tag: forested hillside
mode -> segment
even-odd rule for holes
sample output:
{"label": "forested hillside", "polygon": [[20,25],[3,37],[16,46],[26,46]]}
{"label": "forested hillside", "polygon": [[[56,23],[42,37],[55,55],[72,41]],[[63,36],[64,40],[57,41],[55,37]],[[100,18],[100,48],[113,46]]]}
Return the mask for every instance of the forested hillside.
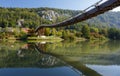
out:
{"label": "forested hillside", "polygon": [[103,14],[88,20],[86,21],[90,24],[93,24],[97,26],[97,25],[102,26],[100,25],[105,26],[111,27],[120,28],[120,12],[107,12]]}
{"label": "forested hillside", "polygon": [[[0,8],[0,27],[18,27],[19,25],[19,21],[21,21],[22,19],[23,22],[21,27],[24,27],[35,28],[41,24],[50,24],[62,21],[66,19],[79,13],[79,11],[65,10],[60,9],[46,8],[32,8],[34,9],[30,8],[32,9],[22,8]],[[56,17],[55,18],[56,14],[55,16],[56,13],[60,16]],[[50,20],[49,17],[52,18],[54,19],[52,20]],[[51,16],[53,17],[50,17]]]}
{"label": "forested hillside", "polygon": [[[20,39],[25,39],[29,36],[27,35],[36,36],[34,33],[34,29],[43,24],[52,24],[57,23],[74,16],[81,12],[82,11],[68,10],[59,9],[51,8],[0,8],[0,37],[1,39],[13,37]],[[51,28],[45,28],[44,35],[49,36],[57,36],[67,40],[69,39],[71,40],[76,38],[76,37],[80,38],[93,39],[103,39],[107,38],[114,39],[120,39],[120,31],[118,28],[118,27],[120,28],[120,12],[108,12],[93,18],[86,21],[81,22],[73,25],[59,28],[55,28],[49,29]],[[23,28],[26,27],[31,30],[25,31],[23,31],[25,30],[20,28]],[[114,27],[115,28],[110,28],[110,27]],[[32,32],[33,34],[30,33]],[[28,34],[29,33],[31,34]]]}
{"label": "forested hillside", "polygon": [[[26,27],[35,28],[40,25],[43,24],[51,24],[59,22],[74,16],[78,14],[79,13],[81,12],[79,11],[71,10],[67,10],[52,8],[28,8],[30,9],[26,8],[0,8],[0,27],[18,27],[19,25],[19,21],[23,20],[23,22],[22,27]],[[117,28],[119,27],[120,29],[120,12],[109,12],[105,13],[96,17],[93,18],[86,21],[87,23],[93,26],[93,25],[97,27],[117,27]]]}

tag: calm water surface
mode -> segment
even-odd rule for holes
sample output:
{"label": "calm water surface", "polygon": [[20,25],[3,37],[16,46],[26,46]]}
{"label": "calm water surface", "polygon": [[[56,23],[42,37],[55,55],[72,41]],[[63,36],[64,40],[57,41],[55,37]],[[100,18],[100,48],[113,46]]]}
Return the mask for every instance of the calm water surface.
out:
{"label": "calm water surface", "polygon": [[53,43],[37,42],[33,43],[19,42],[0,42],[0,76],[120,76],[120,41],[86,41],[82,42],[59,42]]}

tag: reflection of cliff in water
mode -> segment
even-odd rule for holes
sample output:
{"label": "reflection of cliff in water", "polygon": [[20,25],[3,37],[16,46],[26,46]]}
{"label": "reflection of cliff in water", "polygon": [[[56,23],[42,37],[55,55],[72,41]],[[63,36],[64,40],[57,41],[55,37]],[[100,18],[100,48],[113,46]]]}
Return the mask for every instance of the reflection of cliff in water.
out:
{"label": "reflection of cliff in water", "polygon": [[[35,50],[34,45],[28,44],[21,43],[19,46],[19,43],[13,43],[9,45],[9,44],[7,45],[3,43],[2,43],[0,47],[0,65],[1,69],[3,67],[9,68],[7,67],[13,67],[11,68],[16,67],[38,67],[45,68],[56,67],[65,66],[66,64],[60,60],[55,57],[51,56],[52,55],[47,55],[40,53],[39,53]],[[22,46],[20,45],[22,44]],[[14,47],[15,46],[17,47]]]}
{"label": "reflection of cliff in water", "polygon": [[27,68],[28,67],[45,68],[61,67],[70,65],[72,69],[76,71],[76,69],[84,74],[84,75],[89,76],[102,76],[94,70],[86,66],[85,64],[94,64],[107,65],[120,64],[120,61],[118,57],[120,57],[120,42],[118,41],[110,41],[106,42],[102,41],[94,42],[89,42],[85,41],[87,42],[66,42],[54,43],[50,43],[44,44],[38,43],[32,44],[34,43],[29,44],[23,43],[0,43],[0,67],[3,68],[3,67],[7,68],[12,67],[12,68],[17,67],[23,67]]}

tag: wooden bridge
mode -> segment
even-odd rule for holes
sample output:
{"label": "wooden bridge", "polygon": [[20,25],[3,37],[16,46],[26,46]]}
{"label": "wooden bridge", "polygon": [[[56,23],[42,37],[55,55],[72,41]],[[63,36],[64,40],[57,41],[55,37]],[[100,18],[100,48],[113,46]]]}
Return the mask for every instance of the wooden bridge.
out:
{"label": "wooden bridge", "polygon": [[61,27],[71,25],[76,23],[81,22],[83,21],[91,18],[101,14],[107,11],[111,10],[116,7],[120,6],[120,0],[100,0],[100,1],[96,3],[93,5],[92,5],[84,10],[83,9],[83,13],[81,13],[73,17],[71,17],[71,18],[59,23],[48,25],[42,25],[36,28],[35,31],[36,32],[40,32],[44,30],[43,28],[47,27],[51,28],[56,27]]}

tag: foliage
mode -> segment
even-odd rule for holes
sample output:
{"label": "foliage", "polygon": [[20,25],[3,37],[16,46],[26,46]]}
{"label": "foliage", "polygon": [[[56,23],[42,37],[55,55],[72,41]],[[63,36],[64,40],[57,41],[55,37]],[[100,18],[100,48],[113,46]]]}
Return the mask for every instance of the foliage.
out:
{"label": "foliage", "polygon": [[[23,27],[35,28],[40,25],[43,24],[53,24],[51,23],[56,22],[54,23],[62,21],[64,20],[71,16],[74,16],[80,12],[81,11],[70,10],[66,10],[51,8],[0,8],[0,27],[18,27],[17,24],[18,26],[18,21],[22,19],[24,19],[24,22],[22,26]],[[43,18],[42,17],[43,14],[40,12],[45,11],[47,10],[52,10],[56,12],[61,16],[59,17],[54,21],[47,20]]]}
{"label": "foliage", "polygon": [[99,32],[98,28],[92,27],[90,28],[90,32],[94,33],[98,33]]}
{"label": "foliage", "polygon": [[52,28],[51,36],[52,35],[56,35],[57,33],[56,29],[54,28]]}
{"label": "foliage", "polygon": [[82,28],[82,36],[88,39],[90,38],[90,27],[89,29],[88,25],[84,25]]}
{"label": "foliage", "polygon": [[17,39],[27,39],[27,36],[28,34],[24,32],[19,28],[11,28],[5,27],[7,28],[2,28],[1,32],[2,31],[1,33],[0,31],[0,39],[9,39],[11,37],[15,37]]}
{"label": "foliage", "polygon": [[96,27],[103,28],[107,27],[111,27],[114,28],[112,27],[116,28],[120,28],[120,12],[107,12],[105,13],[100,15],[96,17],[92,18],[86,21],[88,22],[88,23],[95,26]]}
{"label": "foliage", "polygon": [[18,21],[22,19],[24,19],[24,25],[21,26],[24,27],[34,28],[39,25],[40,25],[40,19],[39,15],[34,12],[31,12],[27,9],[13,8],[14,9],[10,8],[0,8],[0,12],[1,10],[0,15],[0,27],[18,27]]}
{"label": "foliage", "polygon": [[[36,34],[34,34],[34,29],[43,24],[49,25],[50,24],[57,23],[69,18],[70,17],[74,16],[82,11],[72,10],[67,10],[52,8],[0,8],[0,39],[6,38],[13,37],[24,39],[30,34],[30,36],[36,36]],[[56,28],[45,28],[45,30],[44,32],[46,36],[50,36],[52,35],[60,37],[67,40],[71,39],[75,39],[77,37],[83,37],[87,39],[94,39],[98,38],[105,39],[103,38],[107,37],[111,39],[120,39],[120,30],[115,28],[108,29],[110,28],[108,27],[120,27],[119,24],[120,24],[119,19],[120,21],[120,12],[108,12],[106,13],[101,15],[93,18],[86,21],[82,22],[72,25],[64,27]],[[45,19],[41,16],[43,16],[42,11],[48,11],[46,10],[51,10],[59,14],[59,17],[58,17],[53,21]],[[27,27],[32,29],[31,33],[29,33],[27,34],[22,32],[20,28],[22,28],[23,27]],[[15,28],[13,32],[8,31],[8,27],[10,27]],[[21,24],[18,23],[20,22]],[[4,30],[1,30],[2,29]]]}
{"label": "foliage", "polygon": [[68,30],[64,31],[63,30],[62,38],[66,40],[74,40],[76,38],[74,34],[73,34]]}
{"label": "foliage", "polygon": [[108,29],[106,28],[102,28],[104,29],[100,29],[99,32],[101,34],[105,36],[106,37],[108,37]]}
{"label": "foliage", "polygon": [[52,33],[51,32],[50,28],[45,28],[45,35],[48,36]]}
{"label": "foliage", "polygon": [[116,40],[120,39],[120,30],[119,30],[115,28],[110,28],[108,31],[108,37],[111,39]]}

